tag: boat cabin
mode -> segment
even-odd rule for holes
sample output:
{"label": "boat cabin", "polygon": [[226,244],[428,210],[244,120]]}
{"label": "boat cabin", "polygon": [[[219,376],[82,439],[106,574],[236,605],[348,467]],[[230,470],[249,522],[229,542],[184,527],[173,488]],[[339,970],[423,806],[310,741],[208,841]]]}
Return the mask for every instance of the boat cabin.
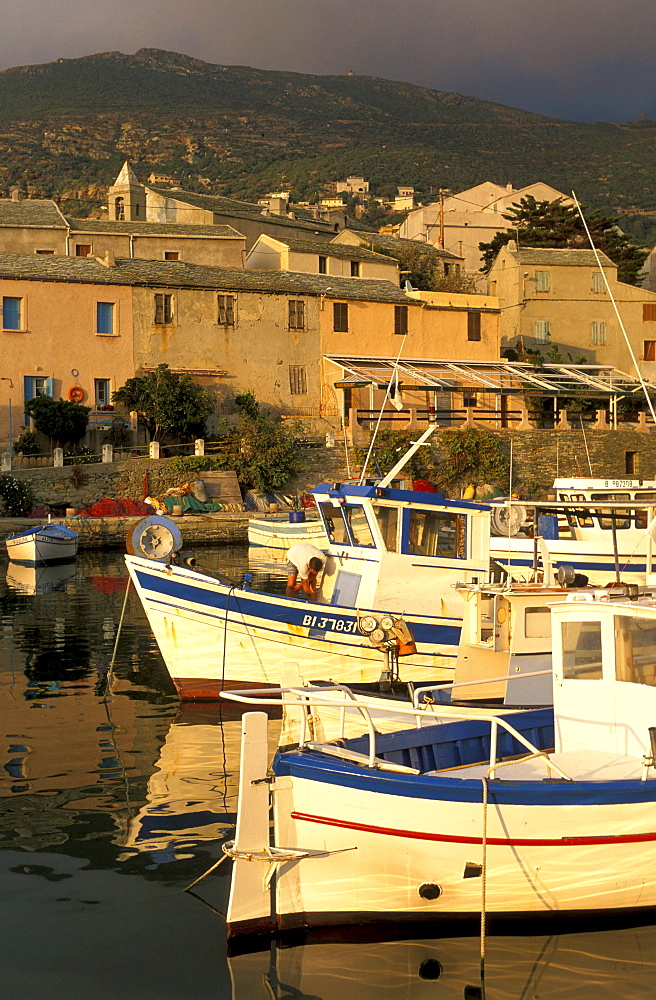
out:
{"label": "boat cabin", "polygon": [[656,604],[651,596],[621,603],[591,595],[574,595],[563,603],[552,606],[553,650],[553,678],[556,751],[589,749],[639,757],[651,753],[650,728],[656,726]]}
{"label": "boat cabin", "polygon": [[371,485],[326,484],[316,487],[313,492],[328,541],[328,558],[319,593],[319,600],[336,605],[447,616],[462,614],[462,600],[455,588],[457,583],[484,583],[490,579],[489,536],[489,507],[480,504],[447,500],[442,495]]}

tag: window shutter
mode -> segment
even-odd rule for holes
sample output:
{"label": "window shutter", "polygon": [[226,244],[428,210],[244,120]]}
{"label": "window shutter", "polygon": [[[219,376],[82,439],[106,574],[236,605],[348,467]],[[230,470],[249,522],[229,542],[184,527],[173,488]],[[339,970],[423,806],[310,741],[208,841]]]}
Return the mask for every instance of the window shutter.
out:
{"label": "window shutter", "polygon": [[155,316],[154,323],[160,325],[164,323],[164,295],[159,293],[155,295]]}
{"label": "window shutter", "polygon": [[44,382],[44,395],[48,396],[52,398],[54,391],[54,381],[52,377],[47,377]]}
{"label": "window shutter", "polygon": [[33,398],[34,398],[34,384],[33,377],[29,376],[24,376],[24,402],[27,402]]}

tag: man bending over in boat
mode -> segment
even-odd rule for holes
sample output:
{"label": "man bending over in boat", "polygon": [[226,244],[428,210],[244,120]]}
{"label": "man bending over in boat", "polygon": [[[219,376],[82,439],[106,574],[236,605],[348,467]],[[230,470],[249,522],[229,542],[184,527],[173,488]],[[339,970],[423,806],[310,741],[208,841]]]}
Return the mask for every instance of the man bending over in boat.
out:
{"label": "man bending over in boat", "polygon": [[287,551],[287,578],[286,597],[293,598],[297,592],[301,590],[314,602],[317,598],[317,577],[324,567],[325,555],[321,550],[311,543],[297,543]]}

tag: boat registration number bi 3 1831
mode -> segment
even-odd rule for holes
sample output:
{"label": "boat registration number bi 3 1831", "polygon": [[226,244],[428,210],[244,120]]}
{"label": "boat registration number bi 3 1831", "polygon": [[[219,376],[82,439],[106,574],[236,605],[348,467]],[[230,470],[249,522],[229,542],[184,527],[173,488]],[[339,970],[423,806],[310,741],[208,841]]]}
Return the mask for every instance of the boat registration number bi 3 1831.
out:
{"label": "boat registration number bi 3 1831", "polygon": [[303,616],[302,625],[322,630],[329,629],[337,632],[352,633],[355,629],[355,620],[348,621],[348,620],[323,617],[316,615],[307,614]]}

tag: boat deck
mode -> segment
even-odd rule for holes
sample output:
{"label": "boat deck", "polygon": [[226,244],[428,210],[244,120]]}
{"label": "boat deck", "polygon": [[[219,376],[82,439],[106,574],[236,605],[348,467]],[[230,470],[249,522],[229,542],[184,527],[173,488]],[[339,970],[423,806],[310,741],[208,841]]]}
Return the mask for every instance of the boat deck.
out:
{"label": "boat deck", "polygon": [[[546,757],[531,757],[505,762],[496,769],[494,780],[523,781],[563,780],[555,769],[550,769],[549,764],[553,763],[573,780],[584,782],[603,782],[641,779],[644,772],[644,761],[638,757],[590,749],[582,749],[555,753],[547,753]],[[485,777],[489,770],[489,762],[435,770],[424,773],[443,777],[468,780]],[[656,771],[651,768],[647,780],[656,780]]]}

